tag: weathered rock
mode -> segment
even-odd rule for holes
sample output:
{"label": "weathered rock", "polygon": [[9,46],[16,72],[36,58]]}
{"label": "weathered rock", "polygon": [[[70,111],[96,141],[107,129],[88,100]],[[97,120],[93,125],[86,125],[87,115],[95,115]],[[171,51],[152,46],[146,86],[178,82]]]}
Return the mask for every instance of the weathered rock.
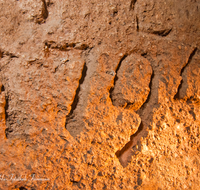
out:
{"label": "weathered rock", "polygon": [[122,61],[121,66],[118,71],[117,73],[117,77],[114,89],[111,93],[112,101],[113,101],[113,105],[122,107],[126,107],[128,106],[132,108],[134,110],[138,110],[144,103],[147,99],[150,89],[149,90],[149,85],[151,80],[152,70],[151,65],[148,60],[136,54],[134,54],[127,57]]}
{"label": "weathered rock", "polygon": [[200,143],[199,139],[200,109],[200,90],[199,62],[200,40],[199,1],[191,0],[139,0],[109,0],[81,0],[77,1],[65,0],[32,0],[26,1],[0,0],[0,128],[0,189],[31,189],[127,189],[199,189],[200,185]]}

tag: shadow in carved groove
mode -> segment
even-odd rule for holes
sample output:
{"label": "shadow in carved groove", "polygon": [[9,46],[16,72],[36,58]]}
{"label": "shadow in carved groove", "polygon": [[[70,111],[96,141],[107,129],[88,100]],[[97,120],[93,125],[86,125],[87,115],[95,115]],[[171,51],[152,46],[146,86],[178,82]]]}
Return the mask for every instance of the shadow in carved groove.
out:
{"label": "shadow in carved groove", "polygon": [[134,7],[137,0],[131,0],[130,6],[130,10],[134,10]]}
{"label": "shadow in carved groove", "polygon": [[116,69],[115,74],[116,72],[114,79],[114,84],[112,88],[111,88],[109,92],[110,94],[110,99],[113,101],[111,102],[115,101],[113,99],[113,94],[112,96],[116,82],[118,79],[118,75],[117,74],[120,68],[123,61],[128,55],[125,54],[121,59]]}
{"label": "shadow in carved groove", "polygon": [[45,0],[42,0],[43,4],[42,11],[42,15],[43,19],[47,19],[49,12],[48,14],[47,4]]}
{"label": "shadow in carved groove", "polygon": [[[148,96],[146,100],[143,104],[136,112],[140,117],[141,118],[141,122],[139,127],[136,133],[132,135],[131,134],[130,140],[122,149],[117,151],[116,154],[120,162],[123,167],[126,167],[131,160],[131,158],[135,153],[136,150],[141,150],[141,138],[145,138],[148,134],[148,130],[151,129],[150,124],[152,120],[153,110],[154,108],[159,106],[157,102],[157,97],[158,99],[157,92],[157,88],[152,88],[153,86],[157,86],[158,79],[158,75],[156,74],[155,76],[155,72],[152,65],[153,70],[149,84],[150,91]],[[130,103],[126,105],[125,109],[129,109],[129,107],[133,104],[131,103]],[[125,57],[120,61],[122,62],[125,58]],[[147,55],[146,55],[142,57],[147,57]],[[151,59],[152,58],[147,59],[150,61]],[[112,93],[112,90],[109,92]],[[112,94],[109,95],[112,97]],[[121,62],[120,65],[118,66],[121,66]],[[116,78],[117,80],[117,75]]]}
{"label": "shadow in carved groove", "polygon": [[65,128],[67,128],[67,125],[72,118],[73,120],[74,115],[75,114],[73,114],[77,107],[77,105],[79,101],[79,95],[81,86],[83,83],[85,79],[87,71],[87,67],[85,62],[83,67],[81,79],[79,81],[79,85],[76,91],[74,100],[71,106],[71,108],[70,112],[66,117]]}
{"label": "shadow in carved groove", "polygon": [[140,125],[136,133],[132,135],[131,134],[130,141],[120,150],[119,150],[115,153],[119,160],[122,166],[125,167],[127,166],[129,158],[131,152],[129,151],[133,151],[130,149],[137,144],[137,139],[134,138],[137,137],[137,136],[144,128],[142,121],[141,121]]}
{"label": "shadow in carved groove", "polygon": [[[9,107],[9,98],[8,94],[5,98],[6,102],[5,107],[5,118],[6,124],[5,135],[8,140],[8,138],[9,134],[13,132],[13,130],[10,126],[8,121],[9,119],[8,111]],[[1,91],[5,91],[5,89],[4,85],[2,85],[1,90]]]}
{"label": "shadow in carved groove", "polygon": [[179,99],[184,98],[181,96],[183,96],[181,92],[182,86],[183,88],[183,83],[185,82],[183,78],[183,74],[185,70],[190,63],[195,54],[197,50],[197,48],[194,48],[194,49],[190,55],[187,63],[186,64],[181,70],[180,77],[181,75],[182,79],[177,91],[176,95],[175,93],[174,99]]}

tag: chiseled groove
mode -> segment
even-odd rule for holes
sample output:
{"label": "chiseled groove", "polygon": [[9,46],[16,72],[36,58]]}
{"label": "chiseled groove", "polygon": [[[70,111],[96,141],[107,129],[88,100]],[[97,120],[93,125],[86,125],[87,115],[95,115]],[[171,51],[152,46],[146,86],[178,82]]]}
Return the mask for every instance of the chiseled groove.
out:
{"label": "chiseled groove", "polygon": [[111,88],[109,92],[110,94],[110,98],[113,103],[113,99],[112,94],[114,90],[117,79],[118,81],[118,76],[117,75],[120,68],[123,60],[129,55],[125,54],[121,59],[122,60],[120,60],[115,72],[117,74],[115,74],[113,87]]}
{"label": "chiseled groove", "polygon": [[[5,118],[6,124],[5,135],[8,140],[9,136],[8,138],[9,133],[13,132],[13,131],[10,127],[9,122],[8,124],[9,117],[8,113],[9,105],[9,97],[8,94],[5,98],[6,102],[5,107]],[[3,88],[5,91],[4,87]]]}
{"label": "chiseled groove", "polygon": [[[141,119],[141,122],[139,127],[137,131],[132,136],[131,134],[130,141],[127,143],[126,143],[124,147],[116,152],[116,156],[117,156],[122,166],[125,167],[127,166],[129,161],[128,158],[129,158],[133,155],[132,148],[140,142],[140,138],[143,137],[147,136],[148,133],[147,128],[148,128],[147,123],[150,123],[150,119],[146,119],[148,120],[145,124],[144,122],[144,118],[143,118],[146,113],[145,114],[145,109],[152,99],[152,98],[156,98],[152,96],[152,91],[153,81],[155,76],[154,73],[154,69],[151,76],[151,79],[149,85],[150,91],[146,101],[144,103],[140,108],[140,109],[136,111],[137,115],[138,113]],[[153,106],[152,104],[152,108],[153,110]],[[129,152],[128,154],[126,153]]]}
{"label": "chiseled groove", "polygon": [[71,108],[70,112],[66,117],[66,119],[65,128],[67,124],[68,124],[69,120],[73,118],[73,113],[77,107],[78,101],[79,103],[79,98],[80,88],[84,81],[87,73],[87,69],[86,62],[85,62],[83,67],[82,74],[82,75],[79,81],[79,85],[77,89],[76,88],[76,92],[75,97],[71,106]]}
{"label": "chiseled groove", "polygon": [[42,15],[43,19],[47,19],[48,17],[49,12],[48,14],[48,12],[47,5],[45,0],[42,0],[43,4],[42,11]]}
{"label": "chiseled groove", "polygon": [[[138,110],[135,111],[137,112],[139,110],[143,110],[145,105],[149,102],[151,94],[152,85],[152,81],[154,77],[154,72],[153,70],[151,77],[149,85],[149,89],[150,89],[148,96],[146,100]],[[128,102],[125,108],[125,109],[129,109],[130,106],[134,104],[135,103],[132,103]]]}
{"label": "chiseled groove", "polygon": [[[151,109],[157,105],[158,104],[155,102],[149,102],[156,98],[157,97],[153,97],[152,93],[153,81],[155,77],[154,71],[154,69],[151,78],[151,80],[149,84],[150,91],[147,99],[140,109],[135,112],[140,115],[141,121],[140,125],[136,133],[134,134],[130,137],[130,141],[120,150],[119,149],[116,153],[117,158],[118,157],[120,162],[123,167],[125,167],[128,165],[128,161],[129,161],[127,157],[129,157],[133,155],[134,153],[130,150],[139,142],[140,144],[140,138],[143,137],[147,136],[148,132],[147,130],[148,126],[147,126],[150,122],[151,118],[145,118],[147,113],[146,112],[147,105],[151,105],[152,103]],[[188,61],[181,71],[181,76],[184,70],[191,61],[197,50],[197,48],[195,48],[190,55]],[[180,90],[182,83],[182,81],[180,85],[179,84],[179,88]],[[126,152],[129,151],[129,155],[126,155]],[[125,154],[126,158],[122,158]],[[145,121],[147,123],[144,123],[144,119]],[[177,95],[179,92],[179,90],[178,90]],[[156,105],[154,105],[155,103]],[[148,109],[147,111],[149,111]]]}
{"label": "chiseled groove", "polygon": [[131,0],[130,6],[130,10],[134,10],[135,4],[137,0]]}
{"label": "chiseled groove", "polygon": [[[130,149],[135,145],[134,140],[135,137],[143,130],[144,126],[143,127],[143,122],[141,121],[140,125],[137,131],[132,136],[131,134],[130,141],[127,143],[126,143],[124,147],[120,150],[119,150],[115,153],[118,158],[122,157],[125,152]],[[127,165],[127,163],[122,161],[119,159],[120,162],[123,167],[126,167]]]}
{"label": "chiseled groove", "polygon": [[[191,61],[195,54],[197,50],[197,47],[195,47],[193,51],[191,53],[189,57],[187,62],[183,68],[181,70],[180,75],[181,77],[184,71]],[[183,84],[183,80],[181,80],[181,82],[178,88],[177,92],[174,97],[174,99],[181,99],[180,96],[180,90]]]}
{"label": "chiseled groove", "polygon": [[170,34],[170,33],[172,30],[172,28],[168,29],[166,29],[155,31],[150,32],[150,33],[160,36],[165,37]]}

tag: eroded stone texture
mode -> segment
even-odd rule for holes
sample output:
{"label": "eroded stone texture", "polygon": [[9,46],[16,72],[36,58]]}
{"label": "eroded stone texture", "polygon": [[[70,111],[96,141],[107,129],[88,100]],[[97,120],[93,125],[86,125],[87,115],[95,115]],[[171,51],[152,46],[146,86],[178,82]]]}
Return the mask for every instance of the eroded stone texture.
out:
{"label": "eroded stone texture", "polygon": [[[17,190],[26,189],[30,190],[39,189],[126,189],[199,189],[200,185],[200,156],[199,126],[200,122],[199,99],[199,58],[200,42],[199,1],[189,0],[149,0],[131,1],[119,0],[81,0],[77,1],[55,0],[46,1],[46,8],[43,1],[26,1],[0,0],[0,80],[2,84],[0,99],[1,118],[0,125],[0,189]],[[111,89],[118,89],[126,102],[139,102],[133,111],[130,105],[125,108],[113,105]],[[129,72],[129,63],[133,63],[133,68],[137,70],[134,81]],[[133,84],[144,91],[139,93],[133,89]],[[128,143],[132,146],[118,154]],[[127,66],[125,60],[131,58]],[[141,59],[142,69],[138,67]],[[142,74],[147,77],[139,79]]]}
{"label": "eroded stone texture", "polygon": [[111,93],[111,97],[113,102],[113,105],[122,107],[126,107],[127,105],[133,109],[133,110],[137,110],[143,105],[147,98],[150,90],[149,88],[149,84],[151,80],[152,71],[151,66],[151,65],[148,60],[147,60],[141,56],[134,54],[132,54],[123,60],[120,67],[118,72],[117,73],[117,77],[114,89]]}
{"label": "eroded stone texture", "polygon": [[[72,103],[81,77],[85,61],[80,58],[80,52],[76,50],[69,53],[61,52],[54,50],[48,52],[52,56],[41,59],[39,58],[32,59],[22,62],[15,59],[9,64],[8,71],[3,75],[4,81],[9,81],[5,83],[5,89],[7,93],[8,105],[6,126],[7,124],[7,130],[6,132],[7,138],[11,138],[15,136],[32,135],[41,131],[49,123],[53,124],[55,120],[62,124],[65,119],[66,115],[70,112]],[[16,83],[11,83],[13,79]]]}
{"label": "eroded stone texture", "polygon": [[200,55],[199,50],[195,49],[195,50],[191,56],[187,66],[186,66],[182,72],[182,81],[179,87],[179,91],[177,93],[177,98],[182,99],[186,99],[195,98],[199,99],[200,93],[200,86],[199,82],[200,74]]}

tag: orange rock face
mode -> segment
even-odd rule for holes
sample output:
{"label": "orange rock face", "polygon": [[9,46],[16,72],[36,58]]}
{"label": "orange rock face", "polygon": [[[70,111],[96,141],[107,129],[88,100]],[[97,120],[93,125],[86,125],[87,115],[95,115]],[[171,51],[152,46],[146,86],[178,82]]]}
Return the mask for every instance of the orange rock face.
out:
{"label": "orange rock face", "polygon": [[0,189],[16,190],[61,189],[111,189],[131,189],[193,189],[198,190],[200,186],[200,58],[200,4],[198,0],[165,0],[132,0],[128,1],[122,0],[81,0],[77,1],[53,0],[32,0],[26,1],[0,0],[0,147]]}
{"label": "orange rock face", "polygon": [[121,66],[118,72],[117,78],[119,78],[115,84],[115,88],[114,89],[112,93],[111,91],[111,96],[113,100],[113,105],[118,106],[125,107],[130,106],[133,110],[137,110],[143,105],[147,98],[150,90],[149,88],[149,84],[151,79],[152,71],[151,65],[148,60],[145,59],[141,56],[140,56],[132,54],[126,58],[122,61]]}

